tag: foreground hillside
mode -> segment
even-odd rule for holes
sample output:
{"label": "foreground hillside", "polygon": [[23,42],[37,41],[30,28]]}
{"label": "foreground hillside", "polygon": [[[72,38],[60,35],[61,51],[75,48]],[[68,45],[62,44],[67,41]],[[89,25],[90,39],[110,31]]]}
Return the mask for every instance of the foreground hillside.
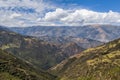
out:
{"label": "foreground hillside", "polygon": [[60,80],[119,80],[120,78],[120,48],[120,39],[113,41],[101,46],[95,48],[91,48],[81,53],[74,56],[73,56],[67,60],[64,61],[60,64],[59,64],[51,69],[53,72],[58,74],[59,76],[60,74]]}
{"label": "foreground hillside", "polygon": [[55,77],[49,74],[49,73],[34,69],[31,65],[23,61],[8,53],[4,51],[0,50],[0,80],[54,80],[55,78]]}

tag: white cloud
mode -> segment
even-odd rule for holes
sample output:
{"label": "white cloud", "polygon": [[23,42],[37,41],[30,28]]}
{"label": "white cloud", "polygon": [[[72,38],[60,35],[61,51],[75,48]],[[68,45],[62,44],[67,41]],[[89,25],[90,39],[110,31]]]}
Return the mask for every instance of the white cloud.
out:
{"label": "white cloud", "polygon": [[[52,20],[56,20],[60,22],[60,23],[64,23],[64,25],[77,26],[89,24],[119,24],[120,22],[120,13],[111,11],[107,12],[96,12],[91,10],[83,9],[70,11],[61,9],[61,11],[60,15],[59,15],[59,13],[57,13],[57,11],[46,13],[45,19],[47,15],[49,17],[47,17],[46,21],[48,21],[47,19]],[[66,15],[61,17],[62,16],[59,16],[61,15]]]}
{"label": "white cloud", "polygon": [[63,18],[69,14],[66,13],[68,12],[62,9],[59,8],[57,9],[53,12],[50,12],[46,13],[45,17],[44,18],[45,21],[56,21],[60,19],[61,18]]}
{"label": "white cloud", "polygon": [[16,13],[12,13],[14,14],[11,14],[10,18],[13,19],[21,16],[23,15]]}
{"label": "white cloud", "polygon": [[14,7],[12,8],[17,7],[25,7],[34,9],[38,12],[40,12],[44,10],[46,8],[50,8],[51,6],[48,7],[48,4],[44,3],[43,0],[0,0],[0,4],[1,6],[0,7],[6,7],[4,8]]}
{"label": "white cloud", "polygon": [[120,13],[116,12],[108,11],[110,12],[97,12],[89,10],[84,9],[78,10],[77,10],[72,13],[71,13],[66,17],[65,17],[60,20],[67,24],[70,24],[71,22],[71,26],[73,24],[74,26],[76,22],[76,25],[85,24],[110,24],[117,23],[118,24],[120,20]]}
{"label": "white cloud", "polygon": [[36,20],[44,16],[44,14],[46,11],[47,10],[54,10],[55,6],[49,5],[49,3],[46,3],[42,0],[0,0],[0,14],[1,16],[0,21],[0,25],[11,26],[23,26],[36,25],[34,24],[38,25],[39,24]]}
{"label": "white cloud", "polygon": [[0,0],[0,14],[1,16],[0,21],[0,25],[11,26],[27,26],[44,25],[48,26],[52,25],[53,26],[77,26],[89,24],[119,24],[120,26],[120,13],[118,12],[108,11],[110,12],[98,12],[90,10],[84,9],[68,9],[59,8],[49,4],[50,3],[45,2],[42,0]]}

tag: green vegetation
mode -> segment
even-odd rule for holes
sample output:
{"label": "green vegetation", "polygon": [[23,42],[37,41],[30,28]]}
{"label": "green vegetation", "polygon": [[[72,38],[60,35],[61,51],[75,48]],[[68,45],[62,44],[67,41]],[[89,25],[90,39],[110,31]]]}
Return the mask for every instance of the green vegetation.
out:
{"label": "green vegetation", "polygon": [[46,72],[41,71],[34,68],[29,64],[24,62],[25,61],[23,61],[8,53],[4,51],[0,50],[0,80],[54,80],[55,78],[56,77]]}
{"label": "green vegetation", "polygon": [[0,80],[22,80],[19,78],[14,76],[9,74],[10,73],[2,72],[4,73],[0,73]]}
{"label": "green vegetation", "polygon": [[55,67],[53,67],[49,70],[52,74],[57,75],[61,75],[72,63],[73,62],[78,58],[72,57],[74,58],[71,58],[67,60],[62,61],[59,65],[58,63]]}

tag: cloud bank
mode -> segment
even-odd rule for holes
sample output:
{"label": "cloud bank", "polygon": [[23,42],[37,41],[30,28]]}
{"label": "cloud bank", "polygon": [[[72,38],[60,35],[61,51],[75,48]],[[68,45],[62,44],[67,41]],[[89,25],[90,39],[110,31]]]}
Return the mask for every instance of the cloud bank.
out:
{"label": "cloud bank", "polygon": [[33,26],[43,25],[46,26],[78,26],[92,24],[112,24],[119,25],[120,23],[120,13],[118,12],[108,11],[110,12],[98,12],[86,9],[66,9],[58,7],[51,5],[48,3],[42,0],[0,0],[0,14],[1,16],[0,21],[0,25],[8,26],[12,27],[16,27]]}

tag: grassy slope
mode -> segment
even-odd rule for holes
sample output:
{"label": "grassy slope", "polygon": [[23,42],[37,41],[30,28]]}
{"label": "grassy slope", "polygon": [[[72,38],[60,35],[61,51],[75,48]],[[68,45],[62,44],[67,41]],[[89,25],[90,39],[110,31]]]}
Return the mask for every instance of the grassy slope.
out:
{"label": "grassy slope", "polygon": [[[65,61],[67,62],[63,62],[64,64],[62,66],[60,65],[56,67],[53,68],[53,71],[59,73],[60,71],[60,80],[119,80],[120,78],[120,49],[120,39],[113,41],[104,45],[94,48],[91,48],[81,53],[71,57],[70,60]],[[62,70],[62,74],[61,72]],[[70,61],[71,60],[73,61]]]}
{"label": "grassy slope", "polygon": [[0,73],[0,80],[21,80],[21,79],[10,74],[6,72],[2,72],[4,73]]}
{"label": "grassy slope", "polygon": [[50,74],[49,73],[34,69],[32,66],[27,63],[26,63],[23,61],[19,59],[14,56],[13,56],[10,54],[4,51],[0,50],[0,80],[53,80],[56,78]]}

